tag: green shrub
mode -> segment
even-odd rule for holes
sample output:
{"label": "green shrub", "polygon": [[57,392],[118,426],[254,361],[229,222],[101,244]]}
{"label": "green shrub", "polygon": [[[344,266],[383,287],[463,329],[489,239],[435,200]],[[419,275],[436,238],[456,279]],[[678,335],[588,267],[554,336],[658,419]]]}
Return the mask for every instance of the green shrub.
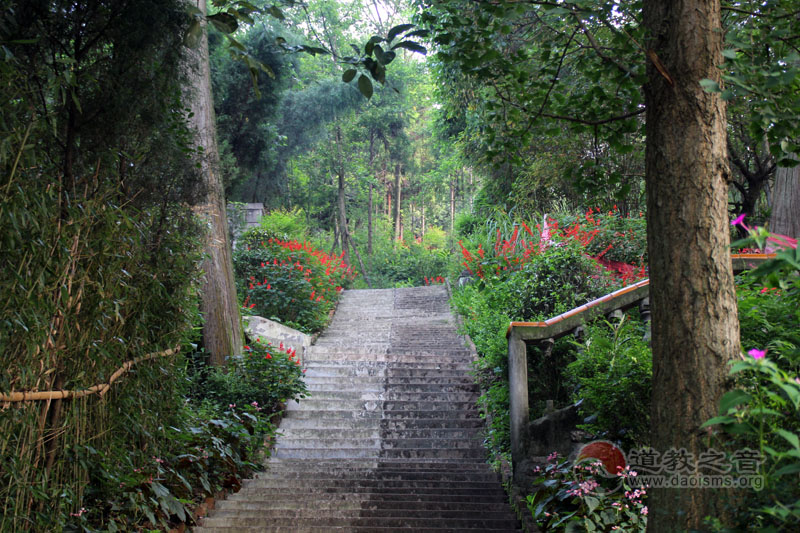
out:
{"label": "green shrub", "polygon": [[369,273],[373,287],[420,286],[424,284],[424,278],[434,278],[446,274],[449,251],[442,249],[430,249],[426,246],[414,242],[410,243],[402,242],[393,248],[387,247],[382,247],[374,251],[373,255],[368,258],[366,267]]}
{"label": "green shrub", "polygon": [[800,374],[800,299],[800,291],[775,286],[771,287],[745,276],[740,276],[737,292],[741,342],[744,347],[759,347],[768,351],[772,360],[779,364],[782,369]]}
{"label": "green shrub", "polygon": [[202,383],[203,397],[221,408],[251,405],[265,409],[269,412],[277,412],[282,404],[289,400],[294,400],[305,397],[307,390],[302,378],[303,371],[294,352],[256,342],[251,346],[245,346],[244,353],[229,358],[224,367],[212,367]]}
{"label": "green shrub", "polygon": [[447,246],[447,235],[445,231],[438,227],[434,226],[429,226],[426,230],[425,235],[423,239],[423,243],[427,248],[431,249],[444,250]]}
{"label": "green shrub", "polygon": [[274,320],[308,333],[320,331],[327,322],[329,313],[335,305],[344,286],[352,281],[356,274],[342,260],[342,256],[330,256],[305,242],[283,240],[264,230],[251,230],[243,236],[241,245],[234,254],[234,268],[239,294],[244,297],[243,306],[257,315]]}
{"label": "green shrub", "polygon": [[640,212],[638,216],[624,217],[616,210],[604,213],[590,209],[583,215],[562,217],[559,221],[559,226],[564,232],[576,231],[585,232],[591,237],[585,245],[587,254],[594,257],[601,255],[605,260],[637,265],[647,264],[646,220]]}
{"label": "green shrub", "polygon": [[285,208],[273,210],[263,216],[260,222],[260,228],[270,234],[281,237],[286,240],[290,238],[302,239],[308,236],[309,229],[304,210],[298,207],[290,209]]}
{"label": "green shrub", "polygon": [[479,406],[484,417],[489,419],[488,432],[484,443],[494,455],[510,454],[510,433],[507,343],[505,335],[506,328],[512,319],[500,309],[493,309],[484,292],[473,285],[469,285],[454,291],[452,303],[463,319],[462,331],[470,336],[475,345],[480,357],[476,363],[476,379],[484,392],[479,401]]}
{"label": "green shrub", "polygon": [[574,241],[569,241],[560,246],[551,246],[510,276],[508,280],[518,305],[517,316],[526,320],[546,319],[567,311],[605,294],[609,288],[609,281],[604,272],[595,262],[584,254],[582,248]]}
{"label": "green shrub", "polygon": [[540,477],[534,482],[540,489],[527,497],[528,508],[538,526],[544,531],[587,532],[616,531],[630,533],[646,531],[648,509],[645,503],[646,491],[633,488],[628,480],[633,474],[628,470],[622,471],[612,478],[601,476],[601,463],[582,463],[577,465],[559,458],[554,452],[548,459],[548,463],[544,468],[536,467],[535,471]]}
{"label": "green shrub", "polygon": [[581,426],[599,438],[622,442],[625,449],[647,444],[650,427],[650,402],[652,375],[652,355],[648,343],[643,339],[644,325],[626,316],[620,323],[599,322],[589,326],[585,345],[578,350],[574,361],[566,367],[566,376],[574,388],[573,400],[583,400],[580,409],[581,415],[592,421]]}

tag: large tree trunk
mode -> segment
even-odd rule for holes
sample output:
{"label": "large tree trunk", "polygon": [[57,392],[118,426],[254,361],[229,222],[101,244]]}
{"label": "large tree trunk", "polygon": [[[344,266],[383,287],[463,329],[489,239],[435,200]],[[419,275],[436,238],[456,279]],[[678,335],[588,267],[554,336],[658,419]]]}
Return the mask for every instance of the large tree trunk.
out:
{"label": "large tree trunk", "polygon": [[[646,146],[647,221],[652,311],[653,383],[652,410],[652,446],[662,453],[672,448],[688,450],[695,458],[707,448],[708,437],[698,427],[717,413],[718,401],[726,386],[727,362],[739,354],[738,320],[729,248],[727,201],[728,180],[725,103],[718,95],[705,92],[698,83],[705,78],[719,81],[723,33],[721,26],[719,0],[645,0],[644,5],[644,24],[651,38],[648,44]],[[681,489],[650,490],[648,532],[684,531],[701,528],[703,516],[719,514],[719,494],[711,489]]]}
{"label": "large tree trunk", "polygon": [[771,232],[795,238],[800,237],[800,165],[790,168],[781,167],[776,170],[775,183],[772,193],[773,197],[772,211],[769,223],[769,228]]}
{"label": "large tree trunk", "polygon": [[[205,190],[204,204],[196,206],[196,211],[206,222],[208,226],[205,243],[206,258],[203,264],[205,274],[202,288],[203,344],[213,364],[222,364],[228,356],[240,352],[243,345],[239,311],[234,280],[232,258],[228,232],[224,193],[219,167],[219,155],[216,137],[216,127],[210,79],[210,69],[207,34],[205,28],[198,45],[189,55],[193,63],[189,71],[189,102],[192,113],[192,125],[196,132],[196,143],[203,148],[203,156],[199,159]],[[193,4],[206,15],[206,0],[193,0]]]}

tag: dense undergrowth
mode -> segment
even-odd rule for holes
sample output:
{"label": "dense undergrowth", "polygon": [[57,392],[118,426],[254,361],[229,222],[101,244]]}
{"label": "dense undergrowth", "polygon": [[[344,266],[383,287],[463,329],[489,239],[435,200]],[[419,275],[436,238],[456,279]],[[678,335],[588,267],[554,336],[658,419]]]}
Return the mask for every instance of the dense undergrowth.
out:
{"label": "dense undergrowth", "polygon": [[[544,320],[646,274],[643,220],[589,212],[581,217],[564,217],[562,225],[549,224],[547,229],[501,218],[482,225],[470,225],[461,242],[461,275],[471,279],[453,292],[453,302],[479,352],[477,375],[483,386],[482,408],[490,423],[486,443],[494,457],[508,457],[510,442],[508,419],[508,381],[506,329],[510,320]],[[714,443],[730,460],[743,450],[757,449],[764,490],[751,490],[728,503],[727,522],[744,531],[784,531],[800,524],[797,485],[791,481],[800,471],[799,411],[800,405],[800,341],[797,326],[800,321],[800,287],[797,250],[790,248],[780,252],[777,260],[737,279],[742,347],[750,352],[731,367],[736,389],[722,397],[719,416],[708,423],[720,429]],[[528,347],[529,397],[533,419],[543,414],[547,400],[553,400],[556,408],[579,402],[584,423],[578,426],[596,439],[610,440],[626,450],[648,445],[652,365],[646,327],[635,310],[620,318],[588,325],[582,340],[560,339],[549,351]],[[617,526],[630,531],[643,531],[646,523],[646,491],[634,491],[623,476],[603,490],[603,480],[594,466],[574,469],[572,463],[555,456],[539,472],[542,489],[529,499],[530,509],[540,527],[554,531]],[[755,229],[748,244],[762,250],[767,234]],[[728,532],[715,517],[708,517],[708,528]],[[629,489],[622,493],[611,490],[621,483]]]}

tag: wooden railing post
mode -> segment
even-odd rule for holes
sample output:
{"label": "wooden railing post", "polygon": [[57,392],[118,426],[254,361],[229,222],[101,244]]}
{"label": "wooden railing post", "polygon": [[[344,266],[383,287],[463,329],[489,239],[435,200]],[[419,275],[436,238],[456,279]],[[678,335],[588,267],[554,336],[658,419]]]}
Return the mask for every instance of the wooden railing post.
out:
{"label": "wooden railing post", "polygon": [[522,462],[525,457],[525,452],[529,419],[528,387],[527,368],[526,343],[513,330],[508,337],[509,379],[510,413],[510,423],[512,458],[513,466],[515,470]]}

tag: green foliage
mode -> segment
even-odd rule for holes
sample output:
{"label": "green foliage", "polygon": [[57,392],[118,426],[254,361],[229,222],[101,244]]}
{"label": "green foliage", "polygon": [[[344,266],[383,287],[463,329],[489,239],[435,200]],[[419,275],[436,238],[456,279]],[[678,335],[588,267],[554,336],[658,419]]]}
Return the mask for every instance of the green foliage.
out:
{"label": "green foliage", "polygon": [[[797,331],[797,310],[800,305],[800,251],[788,246],[778,251],[775,258],[743,275],[743,287],[739,295],[742,346],[749,349],[742,360],[732,362],[730,373],[737,387],[722,396],[719,405],[719,415],[706,422],[703,426],[717,426],[721,431],[720,437],[727,449],[756,448],[761,454],[760,474],[764,476],[764,489],[759,491],[748,491],[747,504],[736,507],[734,519],[741,530],[754,531],[784,531],[796,529],[800,521],[800,492],[795,481],[800,468],[800,380],[797,375],[800,364]],[[770,236],[764,229],[753,228],[747,240],[735,244],[754,245],[761,249]]]}
{"label": "green foliage", "polygon": [[642,532],[646,531],[648,508],[644,504],[645,490],[633,489],[628,481],[632,473],[627,470],[610,479],[600,477],[602,465],[598,463],[573,464],[565,460],[559,460],[555,453],[548,458],[548,464],[543,468],[535,466],[535,472],[541,475],[534,483],[538,486],[537,491],[527,497],[528,508],[537,524],[544,531],[563,531],[568,533],[609,531]]}
{"label": "green foliage", "polygon": [[506,454],[510,453],[510,435],[507,340],[504,333],[513,318],[505,313],[502,308],[492,306],[497,301],[492,301],[487,297],[494,292],[481,291],[474,285],[468,285],[453,292],[452,302],[456,310],[463,318],[463,332],[470,336],[475,345],[480,356],[476,364],[476,379],[484,392],[479,401],[482,415],[489,423],[485,444],[494,455]]}
{"label": "green foliage", "polygon": [[741,343],[747,347],[757,347],[768,351],[772,360],[779,364],[783,370],[800,373],[800,332],[797,326],[800,322],[800,303],[797,292],[775,287],[767,287],[744,276],[737,289]]}
{"label": "green foliage", "polygon": [[299,206],[292,209],[285,208],[272,210],[267,214],[263,216],[260,222],[260,226],[262,230],[271,235],[281,236],[285,239],[292,238],[302,239],[308,236],[309,230],[305,213]]}
{"label": "green foliage", "polygon": [[[175,206],[142,210],[117,205],[118,192],[101,184],[91,197],[76,196],[68,205],[58,191],[41,183],[42,178],[31,175],[11,185],[0,202],[0,226],[5,228],[0,239],[0,294],[0,349],[4,371],[0,377],[0,391],[80,389],[107,382],[110,375],[127,361],[147,353],[160,351],[185,343],[198,319],[195,285],[199,270],[199,229],[188,210]],[[173,384],[176,373],[174,357],[143,362],[117,382],[103,400],[95,396],[63,402],[59,414],[51,414],[47,424],[41,424],[51,402],[16,404],[0,413],[1,434],[0,498],[4,511],[0,529],[14,531],[35,524],[34,530],[58,530],[70,513],[78,513],[85,491],[95,483],[88,463],[69,462],[69,451],[91,446],[101,458],[112,460],[142,446],[157,452],[167,424],[174,422],[180,402]],[[52,466],[42,468],[45,450],[35,443],[48,434]]]}
{"label": "green foliage", "polygon": [[582,400],[580,411],[585,420],[590,420],[581,427],[599,438],[623,443],[623,448],[630,449],[647,443],[650,429],[650,406],[652,371],[652,356],[649,344],[643,339],[644,325],[625,316],[621,322],[614,324],[606,322],[589,326],[585,345],[581,342],[573,361],[567,366],[565,374],[574,387],[573,400]]}
{"label": "green foliage", "polygon": [[234,254],[234,267],[240,294],[244,296],[243,307],[261,316],[274,320],[308,333],[320,331],[327,322],[329,313],[335,305],[343,286],[353,281],[355,274],[342,260],[342,256],[330,256],[305,242],[283,240],[270,232],[256,228],[247,232],[242,238],[241,244]]}
{"label": "green foliage", "polygon": [[270,413],[279,412],[286,400],[295,400],[305,397],[307,390],[302,378],[299,358],[295,360],[296,354],[291,350],[262,344],[258,340],[251,346],[245,346],[243,354],[230,357],[225,366],[208,368],[203,380],[197,383],[194,394],[196,398],[209,400],[221,409],[228,407],[250,405],[264,409]]}
{"label": "green foliage", "polygon": [[433,248],[414,242],[399,242],[396,247],[382,246],[378,249],[368,258],[366,267],[368,270],[373,287],[420,286],[424,284],[424,279],[441,276],[446,272],[449,255],[447,250]]}
{"label": "green foliage", "polygon": [[582,247],[573,241],[561,246],[550,246],[533,260],[525,264],[522,269],[511,274],[507,280],[518,307],[517,315],[531,320],[546,319],[569,310],[602,295],[608,287],[604,273],[592,259],[584,255]]}
{"label": "green foliage", "polygon": [[124,454],[105,455],[88,445],[71,450],[70,458],[84,466],[90,473],[92,482],[88,487],[80,511],[72,514],[66,524],[67,530],[104,531],[127,531],[158,528],[167,530],[177,521],[190,521],[191,507],[225,488],[232,489],[237,487],[241,479],[260,467],[257,463],[266,438],[274,436],[276,428],[270,421],[272,414],[250,405],[222,409],[209,404],[186,403],[179,411],[174,425],[164,428],[163,439],[151,448],[128,448]]}
{"label": "green foliage", "polygon": [[797,377],[780,369],[777,364],[762,356],[758,360],[748,355],[745,360],[734,362],[730,373],[736,377],[739,387],[725,394],[720,400],[719,415],[706,422],[705,426],[719,426],[722,431],[731,435],[727,440],[728,448],[745,447],[754,447],[759,450],[764,461],[759,467],[765,481],[763,490],[748,493],[747,505],[737,508],[736,519],[739,526],[749,531],[787,531],[800,524],[800,493],[794,481],[800,468],[800,384]]}
{"label": "green foliage", "polygon": [[582,231],[591,231],[592,237],[586,246],[586,253],[593,257],[601,256],[604,260],[625,263],[632,265],[642,265],[647,263],[646,221],[642,212],[625,216],[614,205],[614,209],[604,213],[597,208],[588,210],[585,215],[567,216],[559,219],[560,227],[565,228],[580,224]]}

